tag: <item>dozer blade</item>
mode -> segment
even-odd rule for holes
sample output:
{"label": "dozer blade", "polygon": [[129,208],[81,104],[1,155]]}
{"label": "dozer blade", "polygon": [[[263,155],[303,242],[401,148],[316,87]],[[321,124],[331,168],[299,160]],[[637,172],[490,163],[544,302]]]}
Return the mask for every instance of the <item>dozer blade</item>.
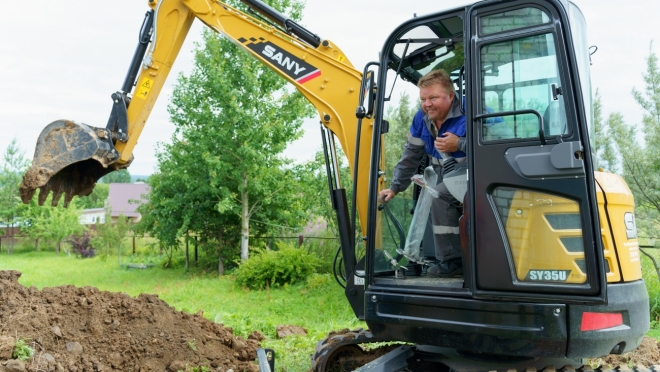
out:
{"label": "dozer blade", "polygon": [[52,205],[57,207],[61,194],[65,195],[65,208],[75,195],[85,196],[91,193],[98,179],[115,170],[128,167],[131,161],[120,165],[115,163],[119,158],[119,154],[113,145],[111,135],[108,130],[66,120],[58,120],[46,126],[38,138],[32,165],[24,175],[20,188],[21,201],[28,204],[34,195],[37,188],[40,189],[38,204],[43,205],[49,193],[53,191]]}

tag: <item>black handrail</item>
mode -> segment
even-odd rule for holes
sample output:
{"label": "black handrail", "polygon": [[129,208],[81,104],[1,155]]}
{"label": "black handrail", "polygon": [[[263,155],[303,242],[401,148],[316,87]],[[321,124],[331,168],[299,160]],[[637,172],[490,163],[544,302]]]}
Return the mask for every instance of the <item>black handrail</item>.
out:
{"label": "black handrail", "polygon": [[520,110],[500,112],[494,113],[481,114],[474,117],[472,121],[489,118],[495,117],[517,115],[528,114],[532,114],[536,115],[539,121],[539,138],[542,145],[546,145],[547,143],[546,139],[545,139],[543,119],[542,115],[537,111],[533,109],[523,109],[525,110]]}

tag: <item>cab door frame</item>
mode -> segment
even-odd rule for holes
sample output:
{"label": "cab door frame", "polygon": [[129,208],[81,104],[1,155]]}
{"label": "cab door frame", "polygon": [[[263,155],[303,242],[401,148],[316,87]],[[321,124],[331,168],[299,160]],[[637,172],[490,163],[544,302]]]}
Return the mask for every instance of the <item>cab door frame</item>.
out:
{"label": "cab door frame", "polygon": [[[575,54],[573,50],[569,18],[561,2],[557,0],[535,0],[515,1],[490,1],[474,4],[468,10],[465,21],[465,31],[470,37],[466,55],[466,67],[474,78],[467,80],[468,99],[466,107],[469,169],[469,247],[466,257],[466,283],[470,284],[474,299],[515,299],[528,298],[535,301],[555,301],[563,303],[601,304],[607,302],[606,283],[594,173],[588,136],[586,113],[590,108],[584,107]],[[481,102],[481,48],[490,43],[549,33],[554,37],[563,98],[569,131],[558,137],[545,136],[545,145],[541,134],[535,138],[521,138],[499,141],[483,141],[482,123],[486,109]],[[579,206],[584,248],[586,279],[584,283],[571,285],[559,282],[527,282],[514,275],[514,264],[502,220],[498,215],[492,193],[497,187],[511,187],[547,193],[575,201]],[[581,149],[584,176],[555,174],[551,177],[533,177],[512,165],[510,153],[516,151],[540,153],[547,158],[543,153],[550,146],[560,146],[571,149],[578,145]],[[526,7],[544,8],[550,17],[550,22],[545,26],[521,28],[488,35],[479,33],[481,16]]]}

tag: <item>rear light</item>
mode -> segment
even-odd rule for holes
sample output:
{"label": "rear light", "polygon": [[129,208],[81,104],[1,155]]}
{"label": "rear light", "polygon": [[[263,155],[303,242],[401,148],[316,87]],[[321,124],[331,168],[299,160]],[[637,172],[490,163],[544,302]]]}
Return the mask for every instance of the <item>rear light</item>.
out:
{"label": "rear light", "polygon": [[603,329],[615,327],[623,324],[623,318],[621,313],[604,313],[584,312],[583,314],[581,326],[581,331],[590,331]]}

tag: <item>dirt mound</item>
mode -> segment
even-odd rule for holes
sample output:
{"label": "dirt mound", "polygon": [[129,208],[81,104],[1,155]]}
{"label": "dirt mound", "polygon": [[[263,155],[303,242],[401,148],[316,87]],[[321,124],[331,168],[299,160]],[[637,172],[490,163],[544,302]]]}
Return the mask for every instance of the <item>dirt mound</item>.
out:
{"label": "dirt mound", "polygon": [[[120,371],[143,372],[150,371],[193,372],[216,371],[255,372],[259,369],[253,362],[256,358],[256,350],[264,336],[256,331],[246,340],[233,334],[232,329],[209,321],[200,314],[192,315],[177,311],[154,295],[141,294],[137,299],[122,293],[104,292],[92,287],[61,286],[39,290],[34,287],[27,288],[17,283],[21,273],[16,271],[0,271],[0,372],[85,371]],[[633,352],[619,356],[613,355],[592,362],[601,366],[651,366],[660,364],[660,351],[657,340],[645,337],[639,348]],[[11,358],[16,338],[25,339],[35,351],[34,356],[25,363]]]}
{"label": "dirt mound", "polygon": [[[259,371],[254,363],[258,341],[264,337],[256,332],[246,340],[234,335],[231,329],[205,319],[201,314],[191,315],[174,309],[154,295],[141,294],[137,299],[121,293],[106,292],[90,287],[63,286],[39,290],[34,287],[27,288],[16,282],[22,273],[15,271],[0,271],[0,372],[27,371],[180,371]],[[31,359],[24,363],[11,359],[11,351],[17,338],[27,339],[27,344],[34,348],[35,354]]]}
{"label": "dirt mound", "polygon": [[630,368],[641,366],[649,367],[660,364],[660,349],[658,344],[658,340],[648,337],[644,337],[639,347],[634,351],[620,355],[610,355],[602,359],[601,365],[614,367],[623,366]]}

